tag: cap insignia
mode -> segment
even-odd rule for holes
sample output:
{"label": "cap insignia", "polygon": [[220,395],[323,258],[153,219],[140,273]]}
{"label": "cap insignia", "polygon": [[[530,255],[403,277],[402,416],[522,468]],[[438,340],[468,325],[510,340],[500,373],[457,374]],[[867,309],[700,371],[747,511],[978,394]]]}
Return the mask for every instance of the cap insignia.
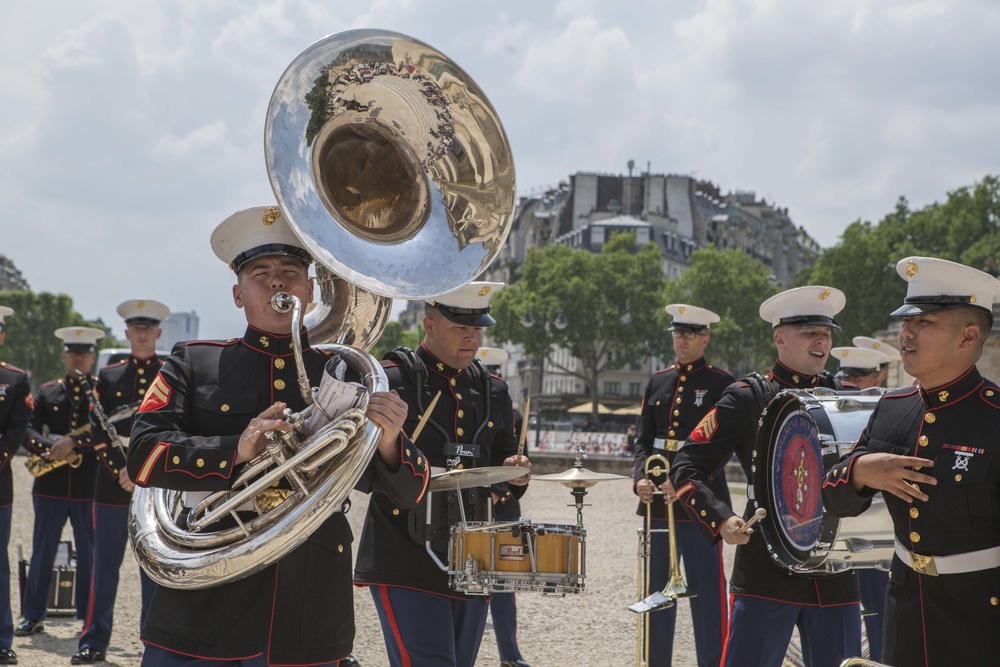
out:
{"label": "cap insignia", "polygon": [[264,347],[267,348],[269,345],[269,339],[265,336],[261,336],[259,340],[260,344]]}
{"label": "cap insignia", "polygon": [[849,354],[850,353],[846,350],[841,351],[841,355],[843,358],[847,358]]}
{"label": "cap insignia", "polygon": [[678,308],[678,313],[680,314],[684,314],[686,310],[687,309],[683,306],[682,306]]}
{"label": "cap insignia", "polygon": [[81,329],[77,329],[75,333],[76,333],[77,336],[81,336],[83,334],[83,330]]}
{"label": "cap insignia", "polygon": [[881,343],[877,341],[875,342],[874,342],[872,347],[877,350],[880,349],[881,345]]}
{"label": "cap insignia", "polygon": [[947,401],[949,395],[949,391],[941,391],[938,395],[939,400],[943,403]]}
{"label": "cap insignia", "polygon": [[262,222],[265,226],[269,226],[273,224],[278,219],[280,212],[278,208],[272,207],[268,207],[264,210],[262,218]]}
{"label": "cap insignia", "polygon": [[914,260],[910,260],[907,264],[905,271],[907,277],[911,278],[919,272],[919,268]]}
{"label": "cap insignia", "polygon": [[136,303],[136,307],[139,309],[143,309],[145,306],[146,305],[144,301],[139,301]]}
{"label": "cap insignia", "polygon": [[819,296],[819,300],[821,301],[825,300],[829,297],[831,293],[829,288],[825,288],[820,292]]}
{"label": "cap insignia", "polygon": [[483,286],[478,292],[478,296],[482,297],[487,295],[491,291],[491,287],[489,286]]}
{"label": "cap insignia", "polygon": [[977,300],[975,295],[971,295],[973,296],[970,296],[970,303],[975,304]]}

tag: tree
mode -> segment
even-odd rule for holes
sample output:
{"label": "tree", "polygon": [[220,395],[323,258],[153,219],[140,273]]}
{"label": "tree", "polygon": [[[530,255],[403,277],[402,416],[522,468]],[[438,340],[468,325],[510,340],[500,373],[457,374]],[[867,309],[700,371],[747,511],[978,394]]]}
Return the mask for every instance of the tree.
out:
{"label": "tree", "polygon": [[[56,329],[68,326],[86,326],[103,328],[85,320],[81,314],[74,312],[72,298],[64,294],[36,293],[28,291],[0,292],[0,303],[13,309],[15,315],[5,318],[4,329],[7,333],[6,342],[0,352],[3,359],[27,371],[33,388],[64,374],[65,368],[61,360],[63,345],[53,334]],[[114,345],[115,341],[109,338],[98,342],[98,348]]]}
{"label": "tree", "polygon": [[[524,264],[521,280],[498,294],[492,302],[497,325],[489,332],[495,341],[521,344],[527,356],[543,360],[559,370],[583,381],[594,405],[591,417],[596,422],[600,376],[606,372],[622,368],[650,354],[646,343],[660,335],[658,312],[663,308],[662,295],[665,280],[660,263],[660,250],[652,243],[636,248],[634,232],[617,234],[605,244],[600,253],[574,250],[564,244],[530,249]],[[566,350],[577,363],[571,366],[553,359],[553,346]],[[530,313],[536,324],[528,329],[521,323],[526,313]],[[552,326],[560,313],[565,319],[565,329]]]}
{"label": "tree", "polygon": [[382,359],[386,353],[400,346],[405,346],[411,349],[417,349],[423,337],[423,327],[419,325],[417,331],[405,330],[399,321],[389,321],[386,326],[381,336],[369,353],[377,359]]}
{"label": "tree", "polygon": [[[720,322],[711,326],[711,341],[707,352],[717,364],[730,368],[735,374],[744,374],[750,370],[768,368],[774,355],[773,340],[769,326],[759,317],[759,305],[778,290],[769,282],[770,270],[759,261],[736,249],[718,250],[712,245],[692,253],[690,260],[690,268],[678,278],[668,283],[666,289],[666,303],[685,303],[709,309],[720,315]],[[661,313],[663,332],[669,326],[670,316]],[[661,346],[667,347],[665,357],[670,353],[668,336],[663,336]]]}
{"label": "tree", "polygon": [[987,176],[979,183],[950,192],[945,203],[934,203],[912,212],[906,199],[901,197],[893,210],[876,225],[858,220],[848,226],[837,245],[825,251],[816,264],[799,277],[799,284],[822,284],[840,288],[848,298],[846,308],[837,318],[843,329],[843,337],[849,339],[856,335],[869,335],[886,327],[890,321],[889,314],[901,304],[906,292],[906,283],[898,278],[894,267],[898,260],[911,255],[927,255],[982,268],[990,257],[1000,260],[1000,181],[994,176]]}

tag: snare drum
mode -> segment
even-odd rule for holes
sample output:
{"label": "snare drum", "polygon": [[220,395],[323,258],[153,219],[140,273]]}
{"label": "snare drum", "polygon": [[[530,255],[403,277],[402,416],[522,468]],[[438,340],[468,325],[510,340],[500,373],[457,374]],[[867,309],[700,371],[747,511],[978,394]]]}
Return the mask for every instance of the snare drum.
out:
{"label": "snare drum", "polygon": [[771,558],[779,566],[794,573],[818,576],[834,574],[853,567],[888,570],[893,551],[892,522],[881,496],[875,497],[870,508],[859,517],[840,519],[824,511],[820,489],[825,470],[851,449],[864,428],[882,394],[881,390],[840,392],[824,389],[810,391],[790,390],[779,393],[770,403],[762,415],[755,445],[752,510],[764,506],[769,516],[759,524]]}
{"label": "snare drum", "polygon": [[585,531],[577,526],[554,524],[535,524],[526,520],[514,522],[474,522],[452,526],[449,548],[449,583],[454,590],[470,595],[489,595],[496,592],[537,592],[561,594],[583,592],[585,576]]}

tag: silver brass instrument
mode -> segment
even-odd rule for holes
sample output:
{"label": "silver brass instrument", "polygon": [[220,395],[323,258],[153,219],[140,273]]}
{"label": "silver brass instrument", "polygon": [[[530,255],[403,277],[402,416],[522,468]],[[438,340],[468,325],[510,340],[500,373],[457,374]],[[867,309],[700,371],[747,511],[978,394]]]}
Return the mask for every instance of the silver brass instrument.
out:
{"label": "silver brass instrument", "polygon": [[[138,487],[133,495],[128,532],[140,564],[155,582],[172,588],[208,588],[249,576],[288,554],[343,504],[377,447],[380,431],[365,419],[362,406],[312,431],[318,406],[302,365],[299,326],[305,324],[312,342],[334,350],[362,377],[368,392],[385,391],[388,384],[378,362],[365,351],[377,342],[389,317],[392,297],[423,298],[446,292],[470,281],[487,267],[502,247],[511,226],[515,202],[514,166],[507,139],[496,113],[481,90],[457,65],[426,44],[394,32],[354,30],[323,38],[298,56],[279,79],[271,98],[265,124],[265,156],[269,178],[279,205],[293,230],[315,259],[319,301],[309,311],[293,297],[277,294],[271,305],[279,311],[293,310],[292,335],[301,392],[309,406],[300,413],[283,415],[295,430],[272,439],[227,491],[208,495],[192,506],[181,528],[176,521],[183,507],[180,492]],[[235,528],[208,531],[219,519],[232,517]],[[289,489],[269,488],[284,477]]]}
{"label": "silver brass instrument", "polygon": [[[382,430],[364,417],[366,403],[312,429],[313,411],[320,410],[306,379],[299,336],[301,305],[297,297],[279,294],[271,302],[277,311],[287,310],[289,302],[294,303],[293,344],[300,387],[312,404],[297,414],[286,409],[282,417],[295,426],[291,432],[269,432],[267,447],[248,463],[229,490],[209,494],[192,507],[180,526],[176,522],[183,509],[181,491],[137,487],[133,495],[128,531],[138,562],[156,583],[173,588],[196,589],[213,587],[250,576],[287,555],[341,507],[377,449]],[[365,352],[337,344],[330,346],[354,370],[362,374],[367,392],[387,391],[389,385],[379,363]],[[209,531],[220,519],[234,518],[236,527]],[[288,479],[290,490],[273,488],[281,479]],[[246,519],[249,511],[257,515]]]}

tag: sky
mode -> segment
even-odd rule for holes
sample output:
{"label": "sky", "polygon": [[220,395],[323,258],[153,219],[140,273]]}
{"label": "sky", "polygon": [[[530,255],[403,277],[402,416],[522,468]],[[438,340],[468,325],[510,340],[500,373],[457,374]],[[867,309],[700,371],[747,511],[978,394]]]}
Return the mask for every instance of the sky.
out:
{"label": "sky", "polygon": [[504,124],[515,159],[519,195],[538,193],[579,171],[626,173],[629,159],[654,173],[685,174],[712,181],[724,191],[748,190],[783,208],[825,248],[835,244],[844,227],[858,219],[879,221],[903,195],[917,208],[944,199],[949,192],[1000,172],[1000,5],[993,0],[809,0],[533,0],[377,0],[367,3],[312,0],[7,0],[0,54],[0,197],[4,209],[0,253],[13,259],[34,290],[69,294],[81,315],[102,319],[122,335],[115,307],[126,299],[147,298],[199,315],[201,337],[222,338],[241,334],[246,320],[232,302],[233,273],[210,251],[209,236],[216,225],[238,209],[274,203],[264,160],[263,137],[266,108],[278,77],[302,50],[325,35],[362,27],[400,31],[428,43],[457,62],[485,91]]}

